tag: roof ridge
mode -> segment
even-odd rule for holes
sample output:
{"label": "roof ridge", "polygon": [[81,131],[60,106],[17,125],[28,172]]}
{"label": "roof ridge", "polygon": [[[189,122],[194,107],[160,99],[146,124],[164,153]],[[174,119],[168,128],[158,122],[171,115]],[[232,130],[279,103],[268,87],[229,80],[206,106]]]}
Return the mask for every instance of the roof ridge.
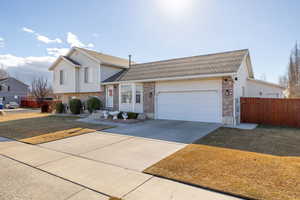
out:
{"label": "roof ridge", "polygon": [[113,57],[125,60],[129,60],[128,59],[117,56],[115,56],[101,52],[89,49],[80,47],[75,47],[81,50],[95,52],[93,53],[101,54],[101,55]]}
{"label": "roof ridge", "polygon": [[194,58],[206,56],[210,56],[224,54],[232,53],[240,51],[249,51],[249,49],[241,49],[239,50],[235,50],[220,52],[216,53],[212,53],[200,55],[190,56],[175,58],[168,59],[164,60],[154,61],[142,63],[134,64],[131,65],[134,66],[148,64],[157,63],[161,62],[174,61],[178,60]]}

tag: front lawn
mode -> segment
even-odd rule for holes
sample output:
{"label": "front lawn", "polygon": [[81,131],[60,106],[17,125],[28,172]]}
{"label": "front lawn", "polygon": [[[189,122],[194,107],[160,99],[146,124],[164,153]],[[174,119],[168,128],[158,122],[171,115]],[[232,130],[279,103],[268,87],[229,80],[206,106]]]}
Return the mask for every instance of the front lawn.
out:
{"label": "front lawn", "polygon": [[[252,198],[257,199],[300,199],[300,158],[294,155],[300,155],[299,149],[300,129],[295,129],[272,127],[259,127],[254,130],[242,130],[226,128],[221,128],[195,143],[190,145],[157,163],[145,170],[146,173],[160,176],[220,191]],[[294,145],[298,142],[298,146]]]}
{"label": "front lawn", "polygon": [[300,156],[300,129],[298,128],[277,127],[271,126],[263,126],[261,125],[254,130],[246,130],[227,128],[220,128],[194,143],[199,144],[235,149],[273,155],[284,156]]}
{"label": "front lawn", "polygon": [[58,116],[46,114],[34,113],[20,113],[18,114],[14,114],[2,117],[0,125],[0,137],[4,137],[17,140],[28,143],[33,144],[37,144],[51,141],[77,135],[96,131],[97,130],[102,130],[109,127],[108,126],[91,124],[77,122],[78,117],[68,116]]}

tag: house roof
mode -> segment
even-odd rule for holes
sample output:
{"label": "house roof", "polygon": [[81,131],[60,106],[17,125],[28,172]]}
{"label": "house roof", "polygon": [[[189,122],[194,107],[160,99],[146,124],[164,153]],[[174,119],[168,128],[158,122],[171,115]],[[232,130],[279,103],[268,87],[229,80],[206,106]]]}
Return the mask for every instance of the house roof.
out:
{"label": "house roof", "polygon": [[0,78],[0,82],[7,80],[9,77],[5,77],[7,78]]}
{"label": "house roof", "polygon": [[12,79],[28,87],[30,87],[28,85],[17,79],[13,77],[8,77],[0,79],[0,83],[2,83],[7,80],[10,79]]}
{"label": "house roof", "polygon": [[83,48],[75,47],[75,48],[80,50],[83,51],[91,56],[95,59],[102,63],[110,65],[120,66],[123,67],[128,68],[129,63],[128,59],[126,59],[118,57],[105,54],[91,50]]}
{"label": "house roof", "polygon": [[77,62],[68,57],[64,56],[62,56],[62,57],[73,64],[73,65],[80,66],[80,63]]}
{"label": "house roof", "polygon": [[128,70],[129,69],[124,69],[119,72],[110,77],[103,81],[104,83],[109,82],[113,82],[122,77]]}
{"label": "house roof", "polygon": [[66,56],[59,56],[56,60],[49,68],[49,70],[53,70],[61,60],[63,60],[68,63],[74,66],[75,67],[79,67],[80,65],[79,63],[73,60]]}
{"label": "house roof", "polygon": [[127,68],[129,67],[129,63],[128,59],[126,59],[118,57],[105,54],[91,50],[83,48],[75,47],[73,47],[67,54],[66,56],[59,56],[56,60],[49,68],[49,70],[53,70],[58,63],[62,60],[64,60],[68,62],[74,66],[80,66],[80,63],[77,62],[71,59],[70,60],[70,55],[76,50],[85,54],[96,62],[104,64],[121,68]]}
{"label": "house roof", "polygon": [[110,77],[110,82],[125,81],[134,81],[152,79],[165,78],[180,77],[200,75],[219,74],[232,73],[236,73],[241,65],[242,61],[249,52],[247,48],[242,50],[239,50],[219,53],[188,57],[166,60],[132,65],[128,70],[124,71],[114,78]]}

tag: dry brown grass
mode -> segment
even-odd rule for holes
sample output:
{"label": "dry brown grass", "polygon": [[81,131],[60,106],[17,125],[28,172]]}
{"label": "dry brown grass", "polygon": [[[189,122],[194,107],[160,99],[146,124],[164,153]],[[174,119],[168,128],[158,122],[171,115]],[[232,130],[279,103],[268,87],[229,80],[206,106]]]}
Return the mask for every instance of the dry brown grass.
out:
{"label": "dry brown grass", "polygon": [[120,198],[114,197],[110,197],[110,199],[108,200],[123,200]]}
{"label": "dry brown grass", "polygon": [[0,137],[5,137],[33,144],[37,144],[56,140],[68,137],[104,129],[109,128],[108,126],[92,124],[83,123],[75,121],[79,117],[67,116],[56,116],[47,114],[33,113],[20,113],[18,114],[13,114],[9,115],[9,119],[3,120],[0,124]]}
{"label": "dry brown grass", "polygon": [[11,114],[7,113],[3,116],[0,116],[0,122],[5,122],[10,121],[23,119],[34,118],[49,116],[50,114],[41,113],[37,112],[29,112],[27,113],[15,113]]}
{"label": "dry brown grass", "polygon": [[[19,141],[31,144],[39,144],[43,143],[57,140],[65,138],[83,134],[93,132],[95,131],[95,129],[83,128],[70,128],[72,129],[61,130],[63,131],[58,131],[50,133],[32,137],[19,140]],[[103,129],[99,129],[97,130],[101,130]]]}
{"label": "dry brown grass", "polygon": [[243,151],[217,147],[197,144],[192,144],[164,159],[144,171],[147,173],[157,175],[213,189],[257,199],[274,199],[278,200],[287,199],[300,199],[300,157],[282,157],[264,154]]}
{"label": "dry brown grass", "polygon": [[282,156],[300,156],[300,129],[298,128],[277,127],[271,126],[260,126],[253,130],[245,130],[229,128],[220,128],[194,143],[212,146],[228,148],[234,149],[254,152]]}

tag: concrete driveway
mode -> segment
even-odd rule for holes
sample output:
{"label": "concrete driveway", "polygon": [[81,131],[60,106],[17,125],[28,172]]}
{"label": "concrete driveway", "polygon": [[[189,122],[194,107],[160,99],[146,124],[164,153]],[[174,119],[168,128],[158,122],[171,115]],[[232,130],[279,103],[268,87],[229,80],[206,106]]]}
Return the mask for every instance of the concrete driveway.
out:
{"label": "concrete driveway", "polygon": [[105,132],[122,134],[124,135],[141,137],[154,139],[188,144],[207,135],[221,126],[221,124],[213,123],[194,122],[188,121],[166,120],[146,120],[148,121],[138,123],[130,124],[119,125],[118,127],[110,129],[106,129]]}
{"label": "concrete driveway", "polygon": [[[171,121],[162,120],[128,125],[108,130],[109,132],[122,130],[122,134],[103,132],[96,132],[68,138],[39,145],[30,145],[6,139],[0,137],[0,166],[5,168],[0,174],[0,187],[5,189],[0,191],[0,199],[28,199],[37,200],[64,199],[68,200],[83,199],[106,199],[110,196],[121,197],[125,200],[148,200],[155,199],[159,200],[172,199],[176,200],[185,199],[237,199],[232,197],[203,189],[156,177],[142,173],[144,169],[187,145],[186,143],[173,142],[171,140],[189,142],[207,134],[208,130],[213,130],[216,125],[212,125],[205,128],[199,128],[200,123],[195,124],[183,122],[180,128]],[[185,133],[184,129],[191,130],[186,132],[187,136],[183,137],[179,135]],[[196,131],[197,127],[204,132]],[[173,131],[168,131],[168,127]]]}

